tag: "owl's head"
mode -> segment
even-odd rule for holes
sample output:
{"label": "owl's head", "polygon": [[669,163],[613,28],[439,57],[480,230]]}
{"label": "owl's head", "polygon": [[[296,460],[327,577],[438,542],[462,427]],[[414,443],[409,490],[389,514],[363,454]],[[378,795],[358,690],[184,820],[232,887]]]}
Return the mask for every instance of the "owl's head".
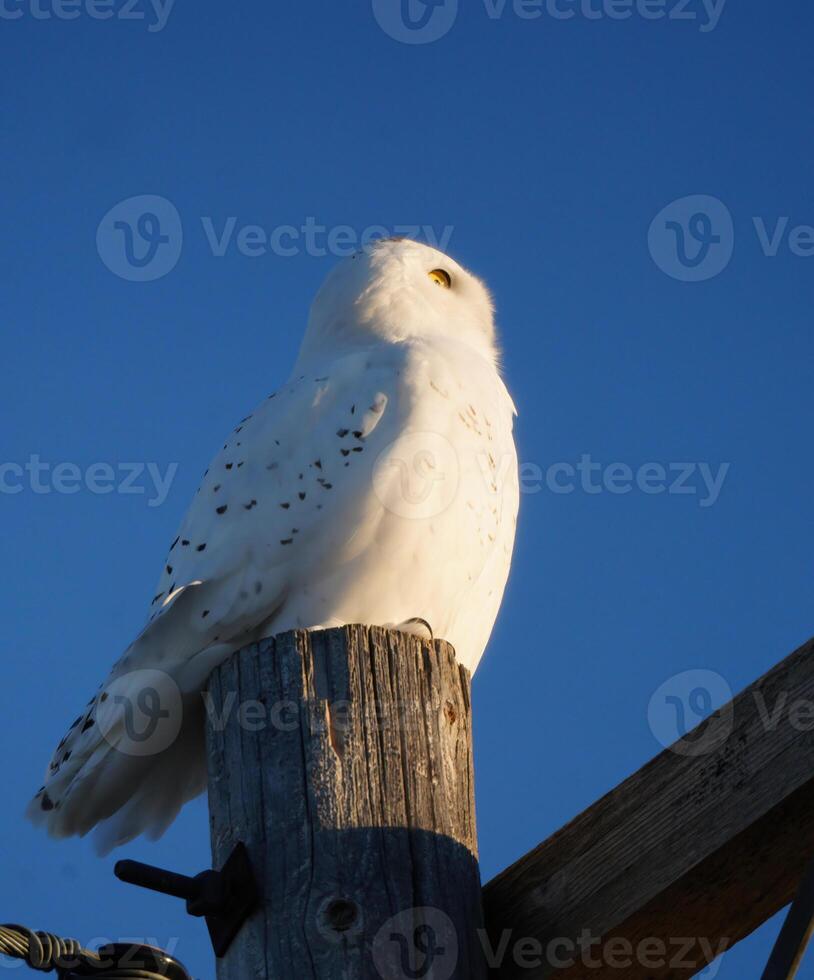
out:
{"label": "owl's head", "polygon": [[315,299],[299,359],[318,356],[320,351],[352,348],[378,342],[399,342],[411,339],[451,339],[465,344],[493,362],[497,360],[493,302],[485,285],[451,258],[433,247],[408,239],[391,238],[381,240],[345,259],[330,273]]}

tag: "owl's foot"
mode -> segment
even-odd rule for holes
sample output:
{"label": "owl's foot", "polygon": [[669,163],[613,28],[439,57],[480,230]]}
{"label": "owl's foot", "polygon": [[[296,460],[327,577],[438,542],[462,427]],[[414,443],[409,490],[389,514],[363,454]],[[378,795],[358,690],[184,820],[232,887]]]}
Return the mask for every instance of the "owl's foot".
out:
{"label": "owl's foot", "polygon": [[425,619],[418,617],[414,617],[397,625],[395,628],[400,631],[412,634],[428,640],[433,641],[434,637],[433,631],[431,626]]}

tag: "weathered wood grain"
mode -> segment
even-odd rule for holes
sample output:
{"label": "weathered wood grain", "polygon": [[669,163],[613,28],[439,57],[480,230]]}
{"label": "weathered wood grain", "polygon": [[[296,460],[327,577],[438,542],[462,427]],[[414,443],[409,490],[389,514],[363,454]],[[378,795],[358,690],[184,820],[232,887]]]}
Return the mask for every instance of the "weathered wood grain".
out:
{"label": "weathered wood grain", "polygon": [[486,975],[476,930],[482,925],[481,894],[477,857],[471,742],[470,678],[445,642],[427,643],[400,632],[355,626],[326,631],[288,633],[243,650],[213,673],[209,686],[207,738],[210,768],[209,794],[214,867],[220,867],[238,840],[248,847],[263,901],[218,966],[218,980],[407,980],[416,977],[479,979]]}
{"label": "weathered wood grain", "polygon": [[[659,756],[487,885],[484,892],[487,927],[493,947],[505,942],[499,978],[585,977],[630,980],[690,977],[710,960],[709,951],[736,944],[792,899],[814,850],[814,644],[813,640],[797,650],[692,733]],[[590,947],[590,967],[574,944],[582,935],[602,941]],[[517,964],[516,943],[530,938],[520,957],[526,965]]]}

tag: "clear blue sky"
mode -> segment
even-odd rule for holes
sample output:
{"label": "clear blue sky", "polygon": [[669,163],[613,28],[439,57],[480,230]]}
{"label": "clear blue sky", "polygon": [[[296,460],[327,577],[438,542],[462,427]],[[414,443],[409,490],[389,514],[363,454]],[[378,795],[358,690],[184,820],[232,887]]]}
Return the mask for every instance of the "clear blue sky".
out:
{"label": "clear blue sky", "polygon": [[[147,0],[122,20],[122,1],[4,0],[1,17],[4,644],[0,721],[6,764],[0,810],[0,916],[92,942],[95,937],[177,937],[176,952],[200,980],[214,977],[204,929],[179,904],[117,884],[86,841],[52,844],[21,817],[53,745],[142,623],[166,546],[221,435],[287,376],[312,294],[335,260],[317,234],[293,245],[294,256],[236,246],[239,228],[256,224],[290,252],[282,226],[349,227],[358,239],[371,225],[453,227],[449,251],[488,280],[498,303],[519,446],[527,466],[516,561],[495,637],[475,681],[479,830],[485,880],[516,859],[661,749],[666,715],[647,714],[653,692],[687,669],[713,671],[737,691],[812,634],[812,7],[806,0],[689,3],[691,19],[646,19],[659,6],[597,0],[518,9],[468,0],[434,42],[401,24],[396,2],[176,3],[164,21]],[[178,263],[147,283],[117,275],[115,219],[134,224],[133,205],[114,206],[140,194],[164,197],[177,210],[183,246],[166,206],[159,217],[170,241],[155,246]],[[126,855],[194,873],[209,865],[206,804],[191,805],[160,844],[127,846]],[[166,500],[141,476],[142,493],[72,492],[72,462],[86,481],[90,465],[107,462],[120,491],[124,463],[178,464]],[[723,960],[723,980],[758,975],[779,926],[776,921]],[[684,483],[693,493],[645,493],[635,480],[644,464],[705,464]],[[584,478],[626,482],[619,462],[634,474],[631,492],[553,492],[587,456],[599,469]],[[35,492],[34,477],[9,467],[39,458],[49,469]],[[215,255],[203,224],[217,239],[234,216],[234,237]]]}

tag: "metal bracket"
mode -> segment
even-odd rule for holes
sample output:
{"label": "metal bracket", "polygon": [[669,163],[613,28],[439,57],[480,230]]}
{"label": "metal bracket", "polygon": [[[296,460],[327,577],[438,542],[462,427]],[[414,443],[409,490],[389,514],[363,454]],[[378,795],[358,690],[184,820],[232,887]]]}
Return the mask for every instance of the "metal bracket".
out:
{"label": "metal bracket", "polygon": [[185,900],[188,914],[205,918],[216,956],[223,957],[245,921],[258,904],[258,892],[247,849],[243,843],[239,841],[221,871],[208,870],[192,878],[135,861],[123,860],[116,863],[113,874],[121,881]]}

